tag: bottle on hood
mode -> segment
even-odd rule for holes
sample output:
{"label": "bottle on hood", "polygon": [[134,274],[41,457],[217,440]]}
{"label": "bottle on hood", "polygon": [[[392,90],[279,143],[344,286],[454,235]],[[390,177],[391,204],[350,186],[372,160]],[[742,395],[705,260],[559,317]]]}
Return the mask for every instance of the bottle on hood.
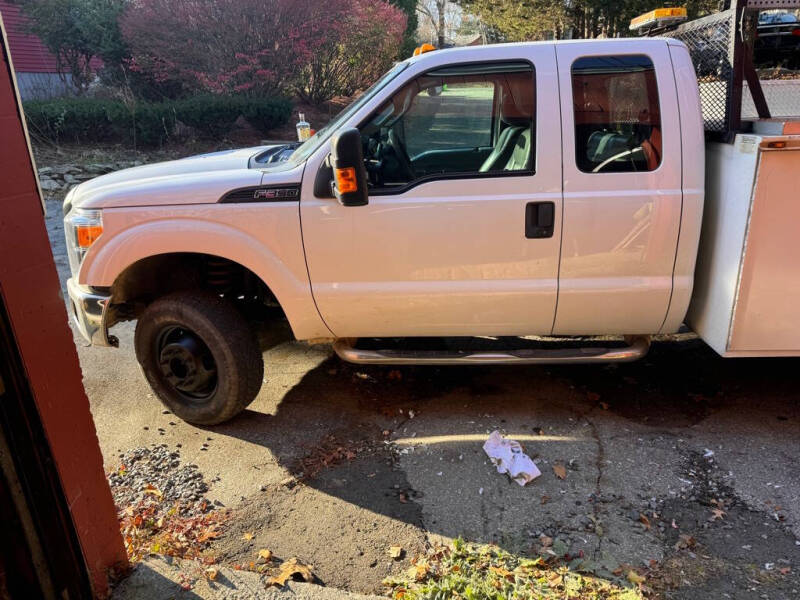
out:
{"label": "bottle on hood", "polygon": [[299,120],[296,125],[298,140],[302,142],[305,141],[311,137],[311,131],[310,124],[305,121],[305,117],[304,113],[299,113]]}

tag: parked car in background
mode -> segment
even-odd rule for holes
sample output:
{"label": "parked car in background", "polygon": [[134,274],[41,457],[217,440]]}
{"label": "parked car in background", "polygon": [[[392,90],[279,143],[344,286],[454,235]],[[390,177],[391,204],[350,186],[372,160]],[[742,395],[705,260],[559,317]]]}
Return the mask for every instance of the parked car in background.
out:
{"label": "parked car in background", "polygon": [[768,11],[760,13],[757,28],[757,37],[754,44],[754,61],[758,67],[782,66],[793,69],[800,67],[800,20],[794,12],[784,12]]}

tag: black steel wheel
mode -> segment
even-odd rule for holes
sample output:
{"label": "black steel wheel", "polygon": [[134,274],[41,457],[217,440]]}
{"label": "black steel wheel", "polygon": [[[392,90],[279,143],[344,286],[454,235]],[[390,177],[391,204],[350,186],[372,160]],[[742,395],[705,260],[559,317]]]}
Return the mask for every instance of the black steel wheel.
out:
{"label": "black steel wheel", "polygon": [[134,339],[137,359],[155,394],[176,416],[190,423],[205,425],[218,424],[231,418],[243,410],[256,396],[263,380],[263,360],[255,335],[244,318],[230,302],[213,294],[204,292],[178,292],[164,297],[152,303],[139,318]]}
{"label": "black steel wheel", "polygon": [[207,345],[192,331],[177,325],[167,325],[157,334],[155,351],[157,354],[162,376],[188,401],[205,401],[214,393],[218,380],[216,362]]}

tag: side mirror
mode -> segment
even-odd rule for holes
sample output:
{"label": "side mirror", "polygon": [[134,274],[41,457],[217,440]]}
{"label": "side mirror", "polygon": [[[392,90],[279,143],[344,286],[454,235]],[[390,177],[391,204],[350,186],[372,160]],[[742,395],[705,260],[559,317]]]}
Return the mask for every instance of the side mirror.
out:
{"label": "side mirror", "polygon": [[355,127],[335,134],[332,139],[332,148],[330,161],[333,172],[332,190],[338,201],[344,206],[362,206],[368,204],[367,176],[363,158],[362,144],[360,132]]}

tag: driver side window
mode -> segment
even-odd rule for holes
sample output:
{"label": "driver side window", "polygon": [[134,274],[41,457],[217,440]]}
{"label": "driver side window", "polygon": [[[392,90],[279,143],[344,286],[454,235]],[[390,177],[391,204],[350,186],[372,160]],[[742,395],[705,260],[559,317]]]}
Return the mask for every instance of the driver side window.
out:
{"label": "driver side window", "polygon": [[475,81],[473,82],[454,82],[432,87],[415,96],[409,109],[402,117],[402,122],[407,151],[412,161],[428,151],[445,151],[459,147],[475,149],[492,146],[493,108],[496,85],[494,81]]}
{"label": "driver side window", "polygon": [[375,192],[395,193],[420,181],[446,177],[478,177],[517,173],[531,174],[534,167],[535,118],[535,83],[533,67],[529,62],[515,62],[457,66],[439,69],[423,74],[407,84],[388,101],[360,128],[371,189]]}

